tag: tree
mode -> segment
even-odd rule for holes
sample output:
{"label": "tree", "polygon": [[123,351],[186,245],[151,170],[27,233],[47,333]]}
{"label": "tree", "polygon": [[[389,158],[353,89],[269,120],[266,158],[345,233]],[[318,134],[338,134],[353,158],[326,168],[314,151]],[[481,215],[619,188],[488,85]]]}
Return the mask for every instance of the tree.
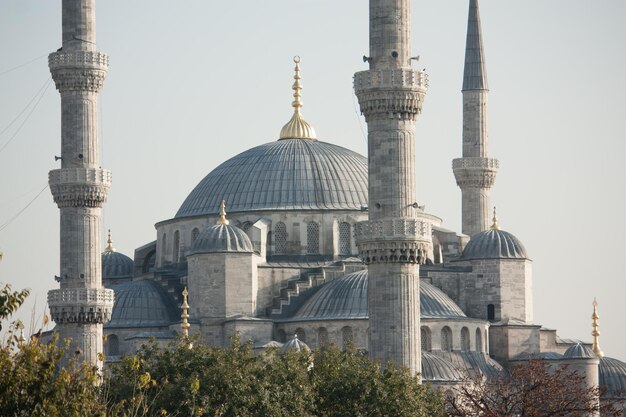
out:
{"label": "tree", "polygon": [[447,415],[454,417],[580,417],[591,415],[618,416],[622,414],[610,404],[600,404],[598,399],[602,391],[597,387],[587,387],[584,382],[584,376],[568,369],[567,365],[551,365],[542,360],[531,360],[524,364],[514,366],[509,372],[503,371],[494,379],[488,380],[479,375],[455,390],[446,400]]}
{"label": "tree", "polygon": [[2,321],[8,319],[23,303],[30,292],[28,289],[13,292],[10,285],[6,284],[0,291],[0,331],[2,328]]}

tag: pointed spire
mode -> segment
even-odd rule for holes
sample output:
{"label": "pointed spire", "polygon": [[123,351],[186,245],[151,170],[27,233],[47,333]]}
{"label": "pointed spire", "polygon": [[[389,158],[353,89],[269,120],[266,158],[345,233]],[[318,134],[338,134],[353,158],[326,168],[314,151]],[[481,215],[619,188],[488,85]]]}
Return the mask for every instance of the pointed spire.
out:
{"label": "pointed spire", "polygon": [[490,228],[492,230],[500,230],[497,217],[496,206],[494,206],[493,211],[493,222]]}
{"label": "pointed spire", "polygon": [[189,307],[187,298],[188,296],[188,291],[186,286],[182,292],[183,298],[182,310],[181,319],[182,319],[181,328],[182,328],[184,337],[189,337],[189,332],[190,325],[188,322],[189,316],[188,311]]}
{"label": "pointed spire", "polygon": [[294,77],[295,81],[292,88],[294,90],[292,106],[294,107],[294,114],[290,120],[281,130],[279,140],[286,139],[305,139],[316,140],[316,135],[312,126],[304,120],[301,114],[301,108],[304,106],[301,100],[302,94],[301,95],[302,86],[300,82],[300,56],[295,56],[293,60],[295,64],[295,73]]}
{"label": "pointed spire", "polygon": [[218,225],[227,225],[229,224],[229,220],[227,220],[226,215],[227,214],[225,210],[225,200],[222,200],[220,207],[219,218],[216,223]]}
{"label": "pointed spire", "polygon": [[604,355],[599,345],[599,339],[600,333],[598,329],[599,327],[598,321],[599,317],[597,308],[598,304],[595,297],[593,303],[592,326],[593,330],[591,334],[592,334],[593,338],[593,344],[592,349],[598,358],[602,358]]}
{"label": "pointed spire", "polygon": [[478,0],[470,0],[466,45],[465,61],[463,85],[462,90],[488,90],[487,76],[486,71],[479,12]]}
{"label": "pointed spire", "polygon": [[107,247],[105,248],[105,252],[111,253],[116,252],[116,250],[113,246],[113,242],[110,228],[108,231]]}

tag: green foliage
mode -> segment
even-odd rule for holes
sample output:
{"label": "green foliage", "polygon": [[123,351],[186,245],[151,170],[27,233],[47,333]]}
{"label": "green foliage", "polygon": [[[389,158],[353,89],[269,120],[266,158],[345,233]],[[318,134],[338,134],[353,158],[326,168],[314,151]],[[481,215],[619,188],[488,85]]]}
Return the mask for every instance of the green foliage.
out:
{"label": "green foliage", "polygon": [[250,343],[241,344],[235,337],[229,349],[207,347],[196,341],[191,349],[186,341],[179,341],[164,349],[152,344],[142,348],[135,357],[127,357],[113,367],[108,383],[111,402],[129,405],[138,394],[136,380],[148,374],[144,402],[149,408],[148,415],[157,415],[161,412],[170,415],[199,416],[274,416],[278,417],[297,416],[402,416],[429,417],[442,415],[443,401],[439,394],[422,385],[405,370],[389,367],[385,370],[354,349],[340,350],[333,346],[317,352],[288,352],[282,355],[275,349],[255,356]]}
{"label": "green foliage", "polygon": [[0,291],[0,331],[2,328],[2,321],[8,319],[23,303],[30,292],[28,289],[13,292],[10,285],[6,284]]}

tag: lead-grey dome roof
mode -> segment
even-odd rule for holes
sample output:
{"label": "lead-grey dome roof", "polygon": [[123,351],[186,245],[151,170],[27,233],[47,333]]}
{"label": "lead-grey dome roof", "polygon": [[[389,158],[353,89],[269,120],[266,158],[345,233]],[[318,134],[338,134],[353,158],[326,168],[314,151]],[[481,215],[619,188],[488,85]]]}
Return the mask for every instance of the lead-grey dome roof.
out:
{"label": "lead-grey dome roof", "polygon": [[[367,296],[368,270],[361,270],[330,282],[317,291],[310,299],[305,302],[292,319],[297,320],[361,319],[368,319],[368,305]],[[429,283],[422,281],[420,285],[420,310],[422,318],[467,318],[462,310],[443,292]]]}
{"label": "lead-grey dome roof", "polygon": [[421,366],[421,375],[424,381],[431,382],[451,382],[462,381],[468,378],[463,373],[451,363],[436,355],[423,350],[421,354],[422,359]]}
{"label": "lead-grey dome roof", "polygon": [[125,328],[146,327],[167,326],[173,322],[178,321],[179,317],[178,309],[173,299],[162,286],[151,280],[138,280],[116,285],[112,287],[115,293],[115,300],[111,320],[103,327],[108,328]]}
{"label": "lead-grey dome roof", "polygon": [[226,200],[230,213],[239,212],[269,210],[334,209],[359,210],[367,204],[367,158],[342,147],[319,141],[299,139],[287,139],[261,145],[248,150],[224,162],[207,175],[194,189],[180,207],[175,217],[182,217],[218,214],[222,199]]}
{"label": "lead-grey dome roof", "polygon": [[104,251],[101,256],[102,264],[102,279],[110,279],[126,277],[130,277],[133,275],[134,263],[131,258],[119,252],[113,251]]}
{"label": "lead-grey dome roof", "polygon": [[626,397],[626,363],[620,361],[616,359],[607,357],[600,358],[599,369],[599,384],[601,388],[605,388],[606,390],[603,396],[610,398],[622,398]]}
{"label": "lead-grey dome roof", "polygon": [[575,343],[577,344],[571,346],[564,352],[563,357],[565,359],[581,359],[596,358],[595,353],[591,349],[584,345],[580,343]]}
{"label": "lead-grey dome roof", "polygon": [[200,233],[194,242],[191,249],[190,254],[207,253],[238,252],[245,253],[249,253],[253,252],[253,246],[247,234],[242,230],[234,226],[223,224],[218,224],[207,228]]}
{"label": "lead-grey dome roof", "polygon": [[478,233],[471,237],[462,254],[462,259],[524,259],[528,258],[526,251],[521,241],[516,237],[510,233],[499,229],[491,229]]}

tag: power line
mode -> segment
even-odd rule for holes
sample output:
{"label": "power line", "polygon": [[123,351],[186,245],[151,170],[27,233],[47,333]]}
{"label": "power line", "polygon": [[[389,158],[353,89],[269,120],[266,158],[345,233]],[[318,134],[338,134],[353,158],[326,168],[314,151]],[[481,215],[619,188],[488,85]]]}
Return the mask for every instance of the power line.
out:
{"label": "power line", "polygon": [[38,99],[16,131],[5,143],[0,149],[0,153],[7,147],[18,134],[21,130],[39,104],[52,81],[51,78],[47,83],[44,90],[40,95]]}
{"label": "power line", "polygon": [[21,215],[24,211],[30,207],[41,194],[48,188],[48,184],[46,184],[46,185],[29,203],[12,217],[0,226],[0,232],[2,231]]}
{"label": "power line", "polygon": [[0,76],[2,76],[13,71],[23,67],[43,58],[48,56],[48,54],[47,54],[35,58],[26,62],[11,68],[2,72],[0,72]]}
{"label": "power line", "polygon": [[9,129],[21,116],[30,106],[32,104],[42,91],[42,90],[46,88],[50,81],[50,80],[47,76],[46,80],[42,86],[35,94],[31,99],[15,118],[1,131],[0,130],[0,135],[1,135]]}

